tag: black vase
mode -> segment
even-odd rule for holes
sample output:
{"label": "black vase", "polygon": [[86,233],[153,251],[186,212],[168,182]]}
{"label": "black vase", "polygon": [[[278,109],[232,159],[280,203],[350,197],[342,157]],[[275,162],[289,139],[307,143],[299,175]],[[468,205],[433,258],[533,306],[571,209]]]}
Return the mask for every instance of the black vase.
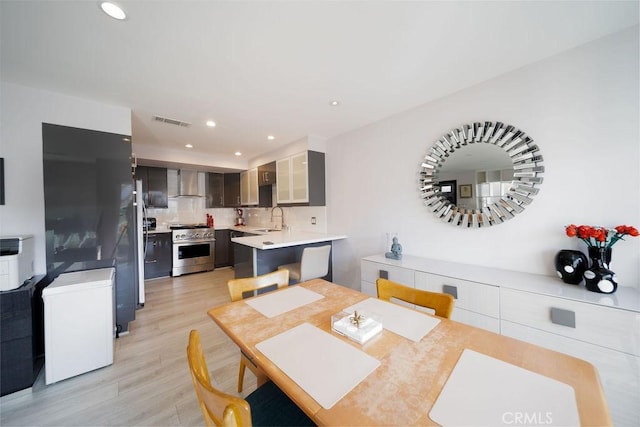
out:
{"label": "black vase", "polygon": [[583,275],[588,267],[588,260],[582,251],[562,249],[555,255],[555,268],[558,275],[565,283],[577,285],[583,280]]}
{"label": "black vase", "polygon": [[584,273],[586,288],[591,291],[594,292],[610,294],[615,292],[617,288],[615,273],[609,269],[609,267],[611,260],[611,248],[605,248],[589,247],[589,257],[591,260],[591,265]]}

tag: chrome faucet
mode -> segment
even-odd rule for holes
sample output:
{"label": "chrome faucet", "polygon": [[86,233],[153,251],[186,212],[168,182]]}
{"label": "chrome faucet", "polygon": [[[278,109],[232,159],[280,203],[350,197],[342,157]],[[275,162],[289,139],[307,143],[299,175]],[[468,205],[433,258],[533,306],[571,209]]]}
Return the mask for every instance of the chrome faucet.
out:
{"label": "chrome faucet", "polygon": [[[280,227],[277,229],[282,230],[284,227],[284,216],[282,208],[278,206],[274,206],[272,209],[271,214],[271,221],[273,224],[274,217],[280,218]],[[280,215],[278,216],[274,215],[274,211],[276,208],[280,210]]]}

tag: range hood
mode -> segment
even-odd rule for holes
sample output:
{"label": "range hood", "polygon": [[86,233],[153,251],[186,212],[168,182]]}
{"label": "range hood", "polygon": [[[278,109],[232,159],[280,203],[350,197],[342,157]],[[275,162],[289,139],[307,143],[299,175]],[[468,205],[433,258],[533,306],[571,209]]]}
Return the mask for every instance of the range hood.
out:
{"label": "range hood", "polygon": [[178,169],[178,197],[203,197],[199,194],[198,187],[198,173],[196,170],[182,169]]}

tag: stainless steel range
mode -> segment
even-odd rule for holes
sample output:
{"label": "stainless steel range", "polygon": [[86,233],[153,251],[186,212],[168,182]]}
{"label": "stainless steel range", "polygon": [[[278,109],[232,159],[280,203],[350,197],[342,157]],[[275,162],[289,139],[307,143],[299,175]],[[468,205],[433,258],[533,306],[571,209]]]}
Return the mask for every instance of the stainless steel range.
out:
{"label": "stainless steel range", "polygon": [[214,270],[214,252],[215,246],[214,229],[208,227],[204,224],[175,224],[170,227],[172,231],[172,276],[177,276],[185,274],[206,271]]}

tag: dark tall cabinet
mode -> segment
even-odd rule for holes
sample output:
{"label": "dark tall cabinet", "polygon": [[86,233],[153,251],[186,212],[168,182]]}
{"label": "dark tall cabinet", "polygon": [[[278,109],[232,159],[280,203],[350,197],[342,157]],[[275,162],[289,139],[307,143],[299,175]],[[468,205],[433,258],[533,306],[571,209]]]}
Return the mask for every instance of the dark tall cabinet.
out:
{"label": "dark tall cabinet", "polygon": [[220,173],[207,173],[206,186],[206,208],[219,208],[224,207],[224,174]]}
{"label": "dark tall cabinet", "polygon": [[216,238],[215,247],[215,267],[218,268],[232,265],[232,254],[230,250],[230,229],[221,229],[219,230],[215,230],[215,240]]}
{"label": "dark tall cabinet", "polygon": [[224,173],[224,207],[237,207],[241,206],[240,195],[240,173]]}
{"label": "dark tall cabinet", "polygon": [[143,166],[137,166],[135,170],[135,179],[142,181],[143,193],[143,200],[146,206],[150,208],[168,208],[168,187],[167,170],[166,168]]}
{"label": "dark tall cabinet", "polygon": [[53,281],[60,273],[110,266],[116,267],[116,322],[120,331],[127,331],[129,322],[135,319],[138,285],[136,256],[137,240],[133,194],[134,184],[132,174],[130,136],[48,124],[43,124],[43,171],[44,183],[47,274]]}

